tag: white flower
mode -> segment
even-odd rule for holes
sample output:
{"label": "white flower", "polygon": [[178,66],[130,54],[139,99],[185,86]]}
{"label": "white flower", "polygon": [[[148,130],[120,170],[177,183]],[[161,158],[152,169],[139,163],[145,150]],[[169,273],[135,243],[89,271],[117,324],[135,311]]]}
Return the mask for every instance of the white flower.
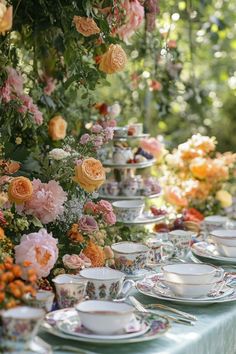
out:
{"label": "white flower", "polygon": [[70,153],[65,151],[64,150],[59,148],[56,148],[52,150],[49,153],[49,158],[56,160],[60,160],[64,159],[69,156],[70,156]]}
{"label": "white flower", "polygon": [[114,118],[118,116],[119,116],[120,112],[121,112],[121,108],[119,104],[120,103],[116,103],[108,107],[109,116],[112,118]]}

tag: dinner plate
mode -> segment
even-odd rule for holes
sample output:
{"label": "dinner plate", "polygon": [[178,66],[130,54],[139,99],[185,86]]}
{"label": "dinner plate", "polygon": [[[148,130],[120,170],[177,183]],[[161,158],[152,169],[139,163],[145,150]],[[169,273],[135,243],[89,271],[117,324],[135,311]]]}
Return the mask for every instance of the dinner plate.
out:
{"label": "dinner plate", "polygon": [[153,165],[155,165],[154,164],[156,160],[155,159],[151,159],[142,162],[136,163],[131,163],[119,164],[115,163],[111,160],[107,160],[103,161],[103,165],[104,167],[108,167],[118,169],[136,169],[149,167]]}
{"label": "dinner plate", "polygon": [[130,225],[140,225],[156,223],[164,219],[165,219],[166,216],[165,215],[155,216],[151,214],[142,214],[137,218],[132,221],[129,221],[117,220],[117,222],[122,222],[123,224]]}
{"label": "dinner plate", "polygon": [[149,327],[147,331],[142,335],[135,337],[131,338],[115,339],[110,340],[98,338],[87,338],[79,336],[72,335],[65,333],[58,329],[57,324],[58,326],[59,321],[70,318],[77,315],[78,317],[78,314],[74,308],[68,308],[55,311],[46,315],[45,320],[42,325],[42,329],[51,334],[58,337],[66,339],[74,340],[82,342],[90,343],[113,344],[123,344],[143,342],[148,341],[159,338],[161,336],[170,328],[170,323],[166,318],[156,314],[145,314],[145,320]]}
{"label": "dinner plate", "polygon": [[212,297],[208,296],[203,298],[181,298],[174,295],[167,296],[162,294],[156,290],[155,286],[156,282],[160,282],[160,278],[159,273],[155,275],[151,275],[146,277],[142,280],[136,282],[136,289],[141,293],[150,297],[156,298],[160,300],[163,300],[172,302],[185,304],[192,305],[200,305],[218,303],[230,302],[236,300],[236,290],[231,287],[225,286],[224,290],[224,294],[218,296]]}
{"label": "dinner plate", "polygon": [[82,337],[90,339],[97,339],[110,340],[117,339],[115,340],[122,339],[126,339],[131,338],[142,335],[149,330],[150,326],[143,318],[134,316],[132,320],[124,330],[118,333],[111,335],[103,335],[92,332],[82,326],[79,316],[78,315],[70,317],[63,321],[61,321],[57,324],[57,328],[61,331],[70,335]]}
{"label": "dinner plate", "polygon": [[217,264],[230,264],[235,265],[236,263],[236,258],[233,258],[220,255],[215,245],[208,242],[196,242],[198,243],[194,243],[191,247],[191,251],[193,255],[200,259],[204,261],[212,261]]}

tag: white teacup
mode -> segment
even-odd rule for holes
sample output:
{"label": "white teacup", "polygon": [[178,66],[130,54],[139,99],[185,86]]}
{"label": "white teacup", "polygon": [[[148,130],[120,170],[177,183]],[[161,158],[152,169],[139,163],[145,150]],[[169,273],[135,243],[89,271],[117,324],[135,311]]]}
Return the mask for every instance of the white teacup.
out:
{"label": "white teacup", "polygon": [[53,301],[55,296],[53,292],[52,291],[38,290],[35,297],[30,296],[30,298],[26,300],[30,307],[31,306],[37,308],[41,308],[48,312],[52,310]]}
{"label": "white teacup", "polygon": [[113,208],[117,218],[117,221],[126,222],[134,221],[136,219],[140,216],[144,208],[145,204],[143,201],[137,200],[129,200],[125,201],[117,201],[112,203]]}
{"label": "white teacup", "polygon": [[178,283],[167,281],[163,281],[166,286],[175,294],[178,296],[185,298],[189,297],[190,298],[197,298],[202,296],[206,296],[216,285],[218,286],[217,281],[216,283],[196,284]]}
{"label": "white teacup", "polygon": [[224,270],[213,265],[208,264],[186,263],[180,263],[176,264],[171,264],[165,265],[161,267],[163,273],[163,277],[165,281],[182,284],[192,284],[199,285],[206,284],[215,283],[221,280],[224,274]]}
{"label": "white teacup", "polygon": [[236,246],[236,230],[232,229],[229,230],[225,229],[218,229],[220,230],[215,230],[211,231],[210,236],[213,240],[215,242],[218,244],[220,244],[228,246]]}
{"label": "white teacup", "polygon": [[125,328],[128,323],[132,320],[134,311],[134,307],[125,303],[120,303],[108,301],[99,301],[94,300],[83,302],[76,306],[76,310],[78,311],[83,326],[95,333],[106,335],[113,334],[118,332]]}
{"label": "white teacup", "polygon": [[112,245],[111,247],[114,254],[115,268],[127,274],[135,275],[137,271],[145,267],[147,260],[149,249],[149,247],[141,243],[129,242],[119,242]]}
{"label": "white teacup", "polygon": [[25,352],[25,351],[30,340],[32,340],[36,334],[43,319],[45,314],[44,310],[37,308],[30,307],[26,306],[21,306],[6,310],[1,313],[2,320],[3,338],[3,344],[9,351],[13,350],[14,353]]}
{"label": "white teacup", "polygon": [[52,280],[54,283],[56,288],[57,300],[59,308],[64,308],[73,307],[77,304],[81,302],[84,298],[87,283],[83,278],[82,280],[79,276],[67,274],[61,274],[56,277]]}
{"label": "white teacup", "polygon": [[94,268],[86,268],[80,271],[80,276],[87,281],[87,285],[86,292],[87,296],[92,300],[109,300],[116,299],[121,292],[126,283],[131,281],[124,281],[125,277],[123,273],[117,270],[106,267],[96,267]]}
{"label": "white teacup", "polygon": [[196,233],[195,233],[191,231],[179,230],[176,230],[169,232],[169,241],[171,241],[175,247],[175,256],[178,257],[182,257],[182,258],[186,257],[190,249],[190,244],[192,237],[196,236]]}
{"label": "white teacup", "polygon": [[225,216],[217,215],[213,215],[211,216],[205,217],[205,218],[203,222],[203,226],[205,234],[205,237],[207,237],[209,233],[214,230],[219,229],[225,228],[228,218]]}

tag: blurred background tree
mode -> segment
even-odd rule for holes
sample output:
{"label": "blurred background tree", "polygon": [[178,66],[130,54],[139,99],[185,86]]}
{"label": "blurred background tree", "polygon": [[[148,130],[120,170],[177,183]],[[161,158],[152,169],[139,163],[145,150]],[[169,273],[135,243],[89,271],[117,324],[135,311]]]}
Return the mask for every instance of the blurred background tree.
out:
{"label": "blurred background tree", "polygon": [[121,102],[122,108],[122,117],[120,123],[122,124],[128,121],[144,121],[145,129],[155,135],[159,134],[164,135],[167,145],[171,148],[184,141],[194,133],[199,132],[203,134],[215,135],[218,141],[218,149],[222,151],[229,150],[236,150],[236,142],[233,135],[236,130],[236,69],[235,65],[236,55],[236,2],[228,0],[195,0],[179,1],[170,0],[159,2],[159,12],[156,17],[155,28],[153,32],[148,31],[147,21],[144,27],[132,37],[132,42],[128,43],[126,50],[129,54],[130,61],[128,70],[118,76],[109,76],[110,87],[105,87],[98,92],[99,100],[108,103],[115,101]]}

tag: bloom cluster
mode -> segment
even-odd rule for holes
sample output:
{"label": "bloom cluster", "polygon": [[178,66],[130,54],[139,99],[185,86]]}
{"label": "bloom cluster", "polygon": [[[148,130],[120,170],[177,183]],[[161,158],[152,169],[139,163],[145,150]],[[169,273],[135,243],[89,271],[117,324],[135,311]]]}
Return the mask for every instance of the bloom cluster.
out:
{"label": "bloom cluster", "polygon": [[32,99],[29,95],[24,93],[23,88],[23,78],[15,69],[11,67],[6,67],[7,78],[3,85],[0,89],[0,97],[3,103],[8,103],[11,101],[16,101],[18,104],[18,112],[24,115],[28,113],[32,116],[33,122],[37,125],[41,125],[43,121],[43,115],[39,110],[37,105],[33,103]]}
{"label": "bloom cluster", "polygon": [[206,202],[212,200],[219,203],[223,208],[231,206],[232,198],[230,194],[224,189],[224,185],[230,177],[236,161],[236,155],[231,153],[220,154],[216,152],[216,139],[198,134],[192,136],[189,140],[179,146],[173,153],[166,156],[167,169],[163,181],[166,201],[174,205],[179,208],[184,208],[188,206],[194,206],[198,207],[202,205]]}

